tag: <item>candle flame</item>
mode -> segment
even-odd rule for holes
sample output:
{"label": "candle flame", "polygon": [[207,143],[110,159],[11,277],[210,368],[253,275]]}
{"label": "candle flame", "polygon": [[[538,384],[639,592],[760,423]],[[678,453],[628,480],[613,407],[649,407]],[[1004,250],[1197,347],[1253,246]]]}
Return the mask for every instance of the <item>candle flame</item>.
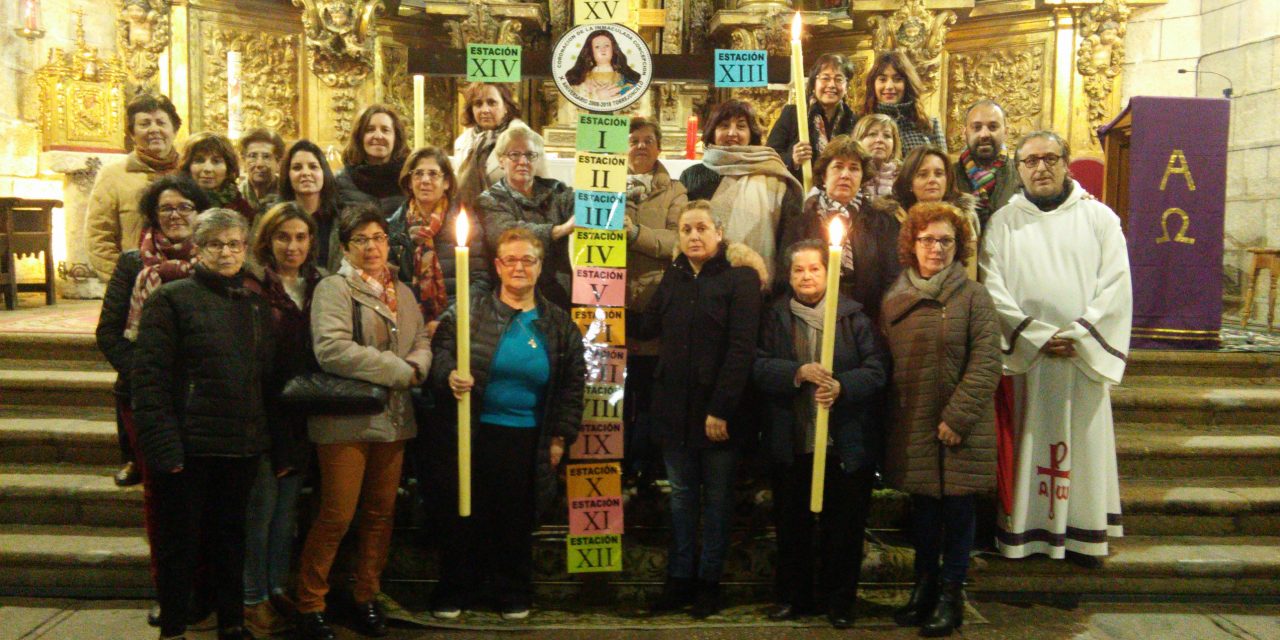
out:
{"label": "candle flame", "polygon": [[465,209],[460,209],[455,228],[457,241],[456,246],[461,247],[466,247],[469,236],[469,221]]}
{"label": "candle flame", "polygon": [[842,242],[844,235],[844,228],[839,218],[833,216],[828,226],[828,231],[830,244],[833,248],[842,246]]}
{"label": "candle flame", "polygon": [[794,16],[791,28],[791,40],[797,42],[801,39],[802,23],[802,15],[798,10]]}

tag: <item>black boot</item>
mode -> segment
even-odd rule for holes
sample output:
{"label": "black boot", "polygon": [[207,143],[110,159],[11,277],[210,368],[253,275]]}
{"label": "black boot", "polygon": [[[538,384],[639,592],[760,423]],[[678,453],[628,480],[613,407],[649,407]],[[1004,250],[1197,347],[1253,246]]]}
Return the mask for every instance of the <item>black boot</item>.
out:
{"label": "black boot", "polygon": [[356,632],[368,637],[385,637],[389,632],[385,615],[375,600],[364,603],[354,603],[352,614],[352,627]]}
{"label": "black boot", "polygon": [[694,597],[694,581],[689,578],[680,578],[668,577],[661,594],[657,600],[650,605],[649,612],[654,613],[665,613],[680,610],[692,604]]}
{"label": "black boot", "polygon": [[964,605],[963,583],[952,583],[948,582],[942,584],[941,591],[938,602],[927,622],[921,627],[921,637],[944,637],[949,636],[962,625]]}
{"label": "black boot", "polygon": [[297,640],[335,640],[335,633],[326,620],[322,612],[300,613],[296,625]]}
{"label": "black boot", "polygon": [[918,577],[906,604],[894,611],[894,621],[900,626],[919,626],[924,623],[932,612],[938,600],[938,583],[936,574],[925,574]]}
{"label": "black boot", "polygon": [[694,618],[703,619],[718,614],[722,608],[720,582],[698,581],[697,592],[691,614]]}

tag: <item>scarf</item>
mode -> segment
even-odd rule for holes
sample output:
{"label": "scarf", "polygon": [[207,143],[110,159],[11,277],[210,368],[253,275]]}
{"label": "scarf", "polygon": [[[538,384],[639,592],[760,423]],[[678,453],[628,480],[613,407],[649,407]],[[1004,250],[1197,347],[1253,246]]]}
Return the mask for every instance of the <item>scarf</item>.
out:
{"label": "scarf", "polygon": [[850,231],[852,227],[854,214],[860,211],[866,196],[863,191],[856,192],[853,200],[847,205],[843,205],[828,196],[825,191],[818,192],[817,211],[824,227],[828,224],[832,216],[839,216],[845,231],[842,241],[843,246],[841,264],[842,272],[852,272],[854,268],[852,240],[853,235]]}
{"label": "scarf", "polygon": [[959,160],[964,169],[972,187],[972,192],[978,199],[976,209],[983,220],[991,216],[990,203],[990,198],[996,183],[996,170],[1001,168],[1005,165],[1007,158],[1003,148],[989,167],[980,166],[972,157],[968,147],[959,154]]}
{"label": "scarf", "polygon": [[873,169],[874,175],[867,186],[873,196],[893,196],[893,186],[900,169],[899,165],[891,160],[887,160],[882,163]]}
{"label": "scarf", "polygon": [[240,191],[244,199],[253,210],[260,213],[278,200],[278,196],[279,180],[274,180],[260,198],[256,192],[249,179],[245,178],[240,186]]}
{"label": "scarf", "polygon": [[135,148],[133,152],[138,161],[149,168],[153,171],[160,174],[167,174],[176,172],[180,158],[176,150],[171,148],[169,154],[163,157],[154,156],[147,153],[141,148]]}
{"label": "scarf", "polygon": [[[793,318],[792,329],[793,344],[798,362],[805,364],[818,361],[822,334],[825,299],[811,307],[792,297],[789,304]],[[793,407],[796,417],[794,424],[794,442],[804,442],[803,453],[810,454],[815,450],[815,436],[816,404],[814,398],[816,387],[808,385],[794,398]]]}
{"label": "scarf", "polygon": [[478,196],[492,185],[489,176],[488,164],[498,136],[509,128],[514,118],[492,130],[480,130],[478,126],[472,127],[471,146],[462,157],[457,177],[459,186],[458,193],[459,201],[470,209],[474,209],[474,201]]}
{"label": "scarf", "polygon": [[227,180],[218,188],[211,190],[204,190],[204,193],[209,197],[211,208],[224,208],[236,210],[235,204],[242,197],[239,189],[234,181]]}
{"label": "scarf", "polygon": [[346,277],[356,275],[373,289],[374,293],[389,309],[393,315],[397,314],[397,305],[398,301],[394,278],[389,268],[384,266],[380,273],[370,273],[354,267],[344,256],[338,273]]}
{"label": "scarf", "polygon": [[943,286],[950,272],[955,266],[954,260],[951,264],[929,278],[925,278],[919,274],[918,267],[909,267],[906,271],[910,283],[920,292],[923,297],[936,300],[940,294]]}
{"label": "scarf", "polygon": [[1062,205],[1070,196],[1074,188],[1074,181],[1068,176],[1061,192],[1053,196],[1043,197],[1034,196],[1024,190],[1024,194],[1029,202],[1030,202],[1042,211],[1047,212],[1053,211]]}
{"label": "scarf", "polygon": [[150,295],[164,283],[185,278],[190,275],[197,260],[197,252],[193,241],[190,237],[180,244],[176,244],[154,229],[149,227],[143,231],[139,252],[143,262],[143,268],[136,278],[131,296],[129,310],[123,337],[131,341],[136,340],[143,306]]}
{"label": "scarf", "polygon": [[[813,141],[814,153],[815,158],[819,155],[829,142],[831,137],[828,130],[827,121],[824,110],[817,100],[810,100],[809,110],[813,127],[818,133],[817,139]],[[831,122],[830,131],[838,131],[843,126],[845,118],[845,110],[842,103],[837,106],[835,119]]]}
{"label": "scarf", "polygon": [[782,203],[789,188],[799,194],[804,189],[782,162],[775,150],[765,146],[740,146],[726,147],[711,145],[704,154],[704,164],[722,177],[721,183],[712,197],[712,214],[725,223],[724,237],[728,242],[742,242],[761,255],[767,265],[772,265],[777,248],[776,232],[781,216]]}
{"label": "scarf", "polygon": [[362,192],[378,199],[403,195],[399,185],[399,176],[404,163],[404,159],[380,164],[358,164],[347,167],[346,172],[356,187]]}
{"label": "scarf", "polygon": [[435,239],[443,224],[448,205],[447,198],[440,198],[430,212],[423,213],[416,200],[410,200],[407,205],[406,214],[406,226],[414,247],[412,286],[417,288],[419,301],[425,321],[430,322],[443,312],[447,304],[447,293],[444,280],[443,272],[435,246]]}

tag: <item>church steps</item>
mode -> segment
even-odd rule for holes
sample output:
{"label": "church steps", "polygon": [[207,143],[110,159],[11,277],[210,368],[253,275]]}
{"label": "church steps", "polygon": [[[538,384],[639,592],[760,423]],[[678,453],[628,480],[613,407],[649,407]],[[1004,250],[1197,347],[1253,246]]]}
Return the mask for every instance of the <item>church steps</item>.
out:
{"label": "church steps", "polygon": [[52,359],[63,361],[84,363],[86,368],[98,368],[107,363],[97,345],[94,335],[80,334],[0,333],[0,361],[21,360],[43,362]]}
{"label": "church steps", "polygon": [[1155,376],[1164,376],[1197,379],[1218,377],[1233,378],[1280,378],[1280,354],[1273,353],[1158,350],[1132,350],[1127,361],[1124,380],[1125,384]]}
{"label": "church steps", "polygon": [[1274,478],[1280,466],[1280,435],[1219,435],[1208,432],[1140,432],[1118,431],[1116,439],[1117,453],[1120,475],[1131,478],[1158,478],[1173,482],[1190,477],[1212,477],[1230,473],[1234,475],[1268,478]]}
{"label": "church steps", "polygon": [[147,597],[153,592],[149,569],[149,550],[140,528],[130,528],[2,524],[0,528],[0,565],[5,568],[0,574],[0,594],[11,595],[132,598]]}
{"label": "church steps", "polygon": [[1199,426],[1276,424],[1280,415],[1280,384],[1252,386],[1204,386],[1178,385],[1174,386],[1131,384],[1114,388],[1111,393],[1114,419],[1119,423],[1177,423]]}
{"label": "church steps", "polygon": [[33,368],[29,369],[0,369],[0,401],[7,405],[34,405],[108,407],[113,406],[114,400],[112,390],[117,376],[114,371],[76,371]]}
{"label": "church steps", "polygon": [[1272,535],[1280,531],[1280,488],[1273,478],[1214,477],[1184,479],[1174,483],[1157,479],[1121,479],[1121,500],[1126,533],[1135,535],[1192,536],[1219,536]]}
{"label": "church steps", "polygon": [[70,463],[104,465],[119,464],[115,419],[90,419],[67,417],[10,417],[16,410],[0,412],[0,463]]}
{"label": "church steps", "polygon": [[142,527],[142,487],[118,488],[112,480],[113,468],[75,465],[22,465],[0,464],[0,524],[78,525],[100,527]]}

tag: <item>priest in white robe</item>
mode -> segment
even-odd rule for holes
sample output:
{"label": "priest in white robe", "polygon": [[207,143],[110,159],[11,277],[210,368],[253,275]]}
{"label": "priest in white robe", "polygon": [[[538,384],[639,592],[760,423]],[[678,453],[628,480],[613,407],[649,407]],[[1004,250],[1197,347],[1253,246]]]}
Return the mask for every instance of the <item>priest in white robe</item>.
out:
{"label": "priest in white robe", "polygon": [[1126,243],[1117,215],[1068,176],[1069,147],[1059,135],[1045,131],[1028,134],[1018,145],[1016,159],[1024,190],[993,215],[986,230],[979,270],[1000,315],[1005,374],[1014,379],[1012,510],[1000,515],[997,546],[1005,557],[1019,558],[1038,553],[1092,567],[1101,566],[1101,557],[1108,554],[1108,538],[1122,535],[1115,437],[1108,389],[1121,382],[1129,347],[1132,310],[1132,293]]}

